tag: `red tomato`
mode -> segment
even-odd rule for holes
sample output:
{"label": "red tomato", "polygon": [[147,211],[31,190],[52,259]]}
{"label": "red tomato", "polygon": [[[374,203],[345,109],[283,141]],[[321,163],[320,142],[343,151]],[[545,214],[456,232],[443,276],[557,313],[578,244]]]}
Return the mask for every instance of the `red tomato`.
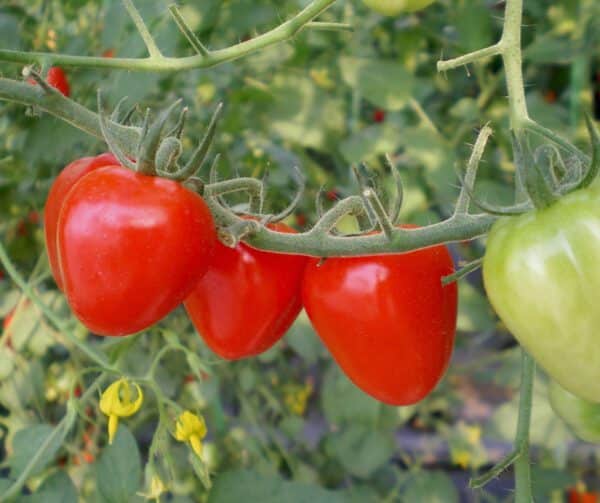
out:
{"label": "red tomato", "polygon": [[305,227],[307,223],[307,219],[305,214],[301,213],[299,213],[295,215],[295,222],[297,226],[301,228]]}
{"label": "red tomato", "polygon": [[86,157],[75,161],[66,166],[57,177],[50,190],[46,203],[44,213],[45,235],[47,251],[51,270],[59,289],[63,290],[63,285],[57,251],[57,241],[56,241],[59,216],[65,197],[76,182],[93,170],[104,166],[119,165],[118,160],[110,153],[105,153],[95,157]]}
{"label": "red tomato", "polygon": [[15,308],[13,308],[6,316],[3,321],[3,327],[2,325],[3,331],[9,330],[8,329],[14,316]]}
{"label": "red tomato", "polygon": [[[213,262],[205,276],[199,281],[193,292],[186,300],[184,305],[196,328],[210,348],[217,354],[225,359],[234,360],[259,354],[267,350],[280,339],[291,325],[301,310],[301,285],[303,273],[309,257],[273,253],[258,250],[241,243],[232,249],[219,242]],[[268,226],[275,231],[289,233],[296,232],[286,225],[279,223]]]}
{"label": "red tomato", "polygon": [[593,492],[583,491],[579,491],[576,487],[568,490],[568,503],[597,503],[598,501],[597,494]]}
{"label": "red tomato", "polygon": [[326,192],[326,198],[330,201],[336,201],[340,199],[340,193],[335,189],[333,189]]}
{"label": "red tomato", "polygon": [[109,58],[113,58],[115,54],[115,52],[113,48],[109,48],[104,51],[103,50],[102,57]]}
{"label": "red tomato", "polygon": [[314,263],[307,266],[303,284],[303,304],[316,331],[342,369],[357,386],[380,401],[393,405],[406,405],[418,402],[432,390],[441,378],[448,365],[454,341],[457,312],[457,283],[442,287],[441,278],[454,272],[451,255],[445,246],[437,246],[404,254],[326,259],[321,265]]}
{"label": "red tomato", "polygon": [[380,109],[376,109],[373,113],[373,122],[377,123],[381,123],[385,121],[385,117],[386,115],[384,110]]}
{"label": "red tomato", "polygon": [[145,176],[122,167],[110,166],[94,170],[81,178],[64,199],[58,222],[58,252],[66,297],[75,314],[94,333],[115,336],[131,334],[147,328],[165,316],[187,297],[207,269],[216,244],[216,233],[211,213],[201,197],[176,182],[152,176]]}
{"label": "red tomato", "polygon": [[[46,80],[49,85],[55,88],[67,97],[70,96],[70,87],[66,76],[62,68],[58,67],[51,67],[48,71],[46,76]],[[35,80],[31,79],[28,79],[28,82],[35,84]]]}
{"label": "red tomato", "polygon": [[548,89],[544,95],[544,101],[550,104],[552,104],[556,102],[558,98],[557,92],[552,89]]}

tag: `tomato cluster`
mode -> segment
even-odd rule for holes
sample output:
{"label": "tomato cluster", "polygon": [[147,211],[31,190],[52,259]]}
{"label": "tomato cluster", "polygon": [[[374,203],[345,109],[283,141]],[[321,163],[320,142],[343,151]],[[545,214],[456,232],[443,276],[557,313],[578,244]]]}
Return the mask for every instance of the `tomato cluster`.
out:
{"label": "tomato cluster", "polygon": [[[405,254],[319,260],[299,255],[281,254],[254,249],[243,242],[232,248],[219,243],[210,211],[201,197],[175,181],[140,174],[121,166],[111,153],[74,161],[60,173],[50,191],[45,210],[45,233],[51,271],[77,318],[96,335],[121,336],[138,332],[156,323],[181,303],[208,346],[221,357],[233,360],[260,354],[280,340],[304,306],[320,338],[353,382],[372,396],[388,404],[403,405],[420,401],[438,383],[448,365],[453,346],[457,312],[457,285],[443,286],[441,279],[455,270],[448,249],[442,245]],[[285,224],[268,224],[275,232],[296,232]]]}

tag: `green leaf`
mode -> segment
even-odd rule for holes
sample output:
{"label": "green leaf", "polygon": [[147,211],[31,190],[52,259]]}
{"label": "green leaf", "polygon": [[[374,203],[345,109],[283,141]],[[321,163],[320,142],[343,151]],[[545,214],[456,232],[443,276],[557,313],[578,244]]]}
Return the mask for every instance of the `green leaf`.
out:
{"label": "green leaf", "polygon": [[302,146],[323,149],[331,141],[336,140],[343,131],[345,126],[342,101],[338,98],[329,96],[309,79],[305,77],[292,75],[279,75],[274,79],[273,90],[273,102],[266,118],[270,124],[271,130],[282,138]]}
{"label": "green leaf", "polygon": [[408,503],[418,502],[437,503],[459,503],[459,497],[458,492],[451,479],[443,472],[419,472],[412,477],[407,483],[404,490],[402,501]]}
{"label": "green leaf", "polygon": [[78,497],[77,490],[69,476],[64,471],[60,471],[54,473],[46,479],[34,494],[24,499],[24,503],[78,503]]}
{"label": "green leaf", "polygon": [[458,282],[459,292],[459,310],[457,322],[457,326],[458,330],[466,332],[483,332],[491,330],[495,327],[496,323],[493,313],[486,298],[474,287],[468,281],[463,279]]}
{"label": "green leaf", "polygon": [[[39,424],[19,431],[15,434],[12,444],[13,456],[8,460],[11,471],[11,476],[18,477],[24,470],[32,460],[39,450],[44,442],[53,434],[55,427],[47,424]],[[35,475],[45,468],[54,458],[62,443],[63,435],[59,434],[55,434],[45,450],[36,462],[34,468],[30,471],[30,475]]]}
{"label": "green leaf", "polygon": [[17,50],[21,48],[21,29],[22,31],[21,21],[15,16],[8,14],[0,13],[0,46],[4,49],[10,49]]}
{"label": "green leaf", "polygon": [[136,440],[126,426],[121,423],[118,428],[117,433],[112,444],[105,448],[96,466],[96,477],[99,501],[103,503],[122,503],[129,502],[131,497],[139,490],[142,475],[140,454]]}
{"label": "green leaf", "polygon": [[1,381],[9,377],[12,373],[15,365],[14,360],[14,356],[13,352],[9,348],[5,346],[0,346],[0,381]]}
{"label": "green leaf", "polygon": [[334,454],[345,469],[352,474],[364,478],[371,476],[376,470],[387,464],[395,449],[393,437],[385,435],[364,425],[353,425],[329,437],[330,445]]}
{"label": "green leaf", "polygon": [[267,477],[255,472],[247,470],[239,470],[221,473],[216,479],[209,495],[208,503],[238,503],[244,501],[266,503],[280,503],[284,501],[288,503],[344,503],[346,500],[341,492],[325,490],[317,486],[295,482],[288,482],[280,478],[272,477]]}
{"label": "green leaf", "polygon": [[360,423],[374,426],[377,422],[379,416],[384,405],[363,392],[352,383],[340,370],[338,366],[334,363],[326,375],[322,391],[322,405],[324,413],[327,419],[331,424],[338,425],[349,423]]}
{"label": "green leaf", "polygon": [[[531,424],[536,426],[531,428],[530,439],[531,444],[540,446],[557,451],[566,448],[567,442],[573,437],[568,428],[556,415],[552,409],[547,398],[546,383],[538,373],[535,380],[533,396]],[[486,429],[489,435],[503,440],[512,441],[514,438],[518,415],[518,394],[514,399],[500,406],[491,417]]]}
{"label": "green leaf", "polygon": [[456,16],[455,18],[456,28],[463,52],[475,51],[493,43],[494,31],[492,27],[492,19],[493,13],[486,7],[485,3],[478,0],[463,0],[458,8],[453,10]]}
{"label": "green leaf", "polygon": [[284,340],[296,353],[300,355],[305,362],[309,365],[316,363],[319,357],[325,353],[324,347],[316,335],[305,312],[303,310],[287,333]]}
{"label": "green leaf", "polygon": [[401,110],[413,95],[414,85],[414,78],[402,64],[393,60],[385,60],[342,57],[339,64],[342,76],[347,85],[358,89],[362,96],[375,105],[388,110]]}
{"label": "green leaf", "polygon": [[546,501],[552,492],[557,491],[563,491],[569,487],[575,486],[577,479],[574,475],[563,470],[557,469],[545,468],[533,465],[531,474],[532,480],[532,486],[534,490],[534,501]]}
{"label": "green leaf", "polygon": [[361,130],[343,141],[340,145],[340,151],[348,163],[357,163],[363,161],[367,161],[379,155],[389,153],[395,152],[402,143],[402,133],[397,127],[392,124],[384,124],[382,125],[371,125]]}

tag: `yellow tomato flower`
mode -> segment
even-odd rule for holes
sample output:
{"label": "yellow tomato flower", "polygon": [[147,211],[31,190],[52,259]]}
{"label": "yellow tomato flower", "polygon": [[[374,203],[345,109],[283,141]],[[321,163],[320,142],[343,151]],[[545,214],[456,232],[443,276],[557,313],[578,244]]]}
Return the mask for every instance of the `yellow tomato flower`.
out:
{"label": "yellow tomato flower", "polygon": [[206,436],[207,430],[205,423],[204,418],[189,411],[184,411],[179,417],[176,423],[175,439],[179,441],[189,443],[189,444],[196,455],[200,457],[202,452],[202,439]]}
{"label": "yellow tomato flower", "polygon": [[102,394],[100,402],[100,408],[101,412],[108,416],[108,425],[109,443],[111,445],[117,430],[119,418],[131,416],[139,410],[143,401],[143,394],[139,385],[135,384],[137,396],[136,400],[132,401],[131,385],[126,379],[121,378],[110,385]]}

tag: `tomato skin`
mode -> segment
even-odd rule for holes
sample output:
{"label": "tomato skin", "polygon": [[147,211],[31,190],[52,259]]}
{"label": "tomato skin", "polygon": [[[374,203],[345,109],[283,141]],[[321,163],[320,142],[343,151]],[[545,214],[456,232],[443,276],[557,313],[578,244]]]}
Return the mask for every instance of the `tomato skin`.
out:
{"label": "tomato skin", "polygon": [[551,381],[549,385],[549,397],[551,406],[554,411],[569,427],[576,436],[585,441],[593,443],[600,443],[600,404],[588,401],[580,398],[566,390],[556,382]]}
{"label": "tomato skin", "polygon": [[600,195],[597,189],[590,188],[569,194],[548,208],[516,217],[501,219],[494,224],[488,238],[483,264],[484,285],[492,305],[511,333],[553,379],[573,394],[593,402],[600,402],[600,356],[597,331],[600,324],[600,313],[593,304],[600,286]]}
{"label": "tomato skin", "polygon": [[58,222],[58,249],[66,297],[76,316],[93,332],[101,335],[118,336],[132,334],[148,327],[161,319],[185,299],[208,268],[216,243],[216,233],[211,213],[201,197],[173,181],[139,174],[122,167],[110,166],[94,170],[79,180],[65,198]]}
{"label": "tomato skin", "polygon": [[46,78],[48,84],[60,91],[63,95],[69,97],[70,95],[70,86],[68,80],[64,71],[59,67],[51,67],[48,71]]}
{"label": "tomato skin", "polygon": [[375,11],[385,16],[396,16],[403,13],[412,13],[423,9],[434,3],[435,0],[363,0],[365,5]]}
{"label": "tomato skin", "polygon": [[373,113],[373,122],[378,123],[383,123],[385,120],[386,114],[384,110],[380,109],[376,109]]}
{"label": "tomato skin", "polygon": [[[208,271],[197,284],[192,293],[183,304],[195,327],[206,343],[215,353],[227,360],[235,360],[260,354],[276,343],[286,332],[301,311],[301,285],[304,270],[310,258],[302,256],[261,251],[242,243],[231,249],[218,242],[213,261]],[[282,223],[268,225],[272,230],[288,233],[296,233],[292,228]]]}
{"label": "tomato skin", "polygon": [[568,503],[598,503],[598,498],[596,493],[592,492],[585,491],[581,492],[574,488],[568,491]]}
{"label": "tomato skin", "polygon": [[447,368],[452,351],[455,333],[457,312],[457,287],[455,283],[442,287],[441,278],[454,272],[452,259],[445,245],[403,254],[326,259],[321,265],[313,263],[306,268],[303,286],[303,304],[317,333],[347,376],[360,388],[377,399],[391,405],[406,405],[418,402],[428,394],[439,381]]}
{"label": "tomato skin", "polygon": [[60,173],[54,182],[48,194],[44,211],[44,216],[45,238],[48,257],[51,271],[59,289],[63,291],[63,282],[58,258],[57,243],[57,233],[59,214],[66,196],[75,183],[87,174],[96,169],[101,167],[114,165],[118,166],[120,164],[113,154],[109,153],[105,153],[95,157],[87,157],[75,160],[64,168]]}

